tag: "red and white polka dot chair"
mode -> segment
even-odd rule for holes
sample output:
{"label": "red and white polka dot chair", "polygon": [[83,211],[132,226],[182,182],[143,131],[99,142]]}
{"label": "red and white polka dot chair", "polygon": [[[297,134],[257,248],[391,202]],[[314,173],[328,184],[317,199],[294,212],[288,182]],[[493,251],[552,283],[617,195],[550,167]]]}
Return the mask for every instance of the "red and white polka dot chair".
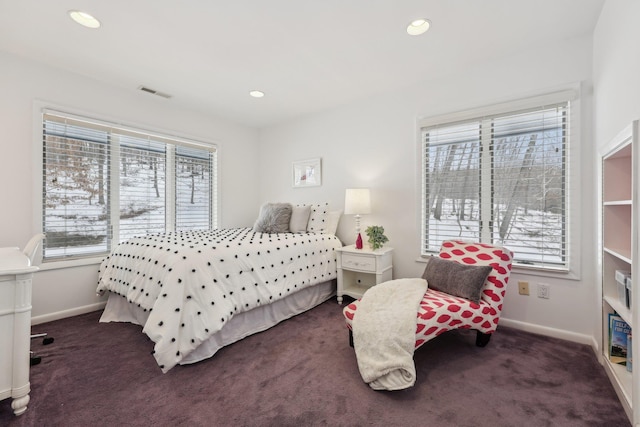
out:
{"label": "red and white polka dot chair", "polygon": [[[420,304],[417,315],[417,322],[415,346],[416,349],[428,341],[449,330],[458,329],[477,329],[476,345],[483,348],[489,341],[492,333],[496,330],[499,320],[512,265],[513,253],[508,249],[487,244],[451,240],[443,242],[439,255],[443,259],[452,260],[462,264],[484,266],[489,265],[493,267],[482,288],[481,297],[478,303],[433,289],[427,290]],[[353,345],[352,330],[352,322],[358,307],[359,300],[346,306],[343,311],[349,332],[350,344]]]}

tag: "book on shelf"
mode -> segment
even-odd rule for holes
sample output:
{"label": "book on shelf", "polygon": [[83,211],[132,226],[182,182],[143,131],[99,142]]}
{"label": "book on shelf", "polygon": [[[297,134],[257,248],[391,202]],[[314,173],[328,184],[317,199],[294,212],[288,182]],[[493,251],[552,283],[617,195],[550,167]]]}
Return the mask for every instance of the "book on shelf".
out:
{"label": "book on shelf", "polygon": [[609,357],[611,362],[615,364],[626,365],[629,347],[628,349],[628,337],[631,333],[631,327],[618,315],[614,313],[609,314]]}
{"label": "book on shelf", "polygon": [[630,332],[627,337],[627,354],[626,367],[627,371],[632,372],[632,335]]}

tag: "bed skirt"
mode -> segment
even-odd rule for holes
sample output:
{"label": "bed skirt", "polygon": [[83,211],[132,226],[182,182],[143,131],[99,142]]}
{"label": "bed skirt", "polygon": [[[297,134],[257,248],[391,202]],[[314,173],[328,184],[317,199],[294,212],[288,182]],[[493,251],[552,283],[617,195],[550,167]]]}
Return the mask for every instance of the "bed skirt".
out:
{"label": "bed skirt", "polygon": [[[191,364],[212,357],[219,349],[242,339],[252,334],[266,330],[282,321],[308,310],[327,300],[336,294],[336,283],[334,279],[301,290],[271,304],[257,307],[249,311],[237,314],[217,333],[213,335],[183,359],[180,364]],[[111,293],[99,322],[128,322],[144,326],[147,320],[149,313],[129,302],[121,296]]]}

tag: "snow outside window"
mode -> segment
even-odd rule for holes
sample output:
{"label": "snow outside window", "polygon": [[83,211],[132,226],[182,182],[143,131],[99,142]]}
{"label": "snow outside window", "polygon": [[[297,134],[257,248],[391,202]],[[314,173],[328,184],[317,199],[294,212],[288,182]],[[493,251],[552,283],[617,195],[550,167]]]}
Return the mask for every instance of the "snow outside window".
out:
{"label": "snow outside window", "polygon": [[422,255],[438,252],[443,241],[449,239],[462,239],[501,244],[514,251],[516,264],[553,269],[568,270],[567,239],[567,162],[569,102],[464,120],[460,122],[422,127],[422,169],[423,174],[422,231]]}
{"label": "snow outside window", "polygon": [[216,150],[214,146],[194,142],[53,111],[48,110],[43,112],[43,137],[42,141],[43,179],[42,227],[46,237],[43,257],[45,261],[102,255],[108,253],[113,245],[139,235],[158,232],[213,228],[217,226]]}

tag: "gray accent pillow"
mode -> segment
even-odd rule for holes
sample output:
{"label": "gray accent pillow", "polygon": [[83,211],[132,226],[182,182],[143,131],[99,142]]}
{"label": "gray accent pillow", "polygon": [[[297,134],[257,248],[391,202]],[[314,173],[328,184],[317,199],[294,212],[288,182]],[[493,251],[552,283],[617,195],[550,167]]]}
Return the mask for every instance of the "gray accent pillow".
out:
{"label": "gray accent pillow", "polygon": [[305,233],[307,230],[308,223],[311,211],[311,206],[296,206],[292,208],[292,212],[290,221],[289,228],[292,233]]}
{"label": "gray accent pillow", "polygon": [[253,231],[267,233],[284,233],[289,231],[289,226],[292,210],[292,206],[287,203],[266,203],[260,207],[259,216],[254,225]]}
{"label": "gray accent pillow", "polygon": [[429,288],[441,291],[456,296],[468,299],[477,303],[480,300],[482,288],[488,276],[492,270],[492,266],[478,266],[461,264],[457,262],[440,258],[436,256],[431,256],[423,274],[422,278],[427,280]]}

